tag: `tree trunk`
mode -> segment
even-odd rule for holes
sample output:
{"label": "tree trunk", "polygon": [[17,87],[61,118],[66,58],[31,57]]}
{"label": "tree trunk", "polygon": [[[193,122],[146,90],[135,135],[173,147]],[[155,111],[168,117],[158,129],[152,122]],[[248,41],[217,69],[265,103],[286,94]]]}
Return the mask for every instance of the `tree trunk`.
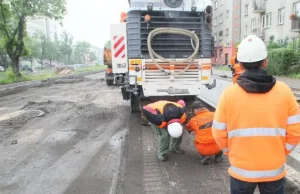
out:
{"label": "tree trunk", "polygon": [[15,56],[17,57],[13,57],[12,60],[12,68],[14,73],[17,77],[21,77],[22,76],[20,72],[19,66],[20,58],[19,56]]}

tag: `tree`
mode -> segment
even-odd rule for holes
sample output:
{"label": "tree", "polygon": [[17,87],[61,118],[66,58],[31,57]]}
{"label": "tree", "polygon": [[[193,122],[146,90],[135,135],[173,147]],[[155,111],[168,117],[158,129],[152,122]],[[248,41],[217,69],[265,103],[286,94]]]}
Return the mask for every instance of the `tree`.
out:
{"label": "tree", "polygon": [[90,61],[94,62],[94,60],[95,62],[98,58],[95,53],[96,52],[90,52]]}
{"label": "tree", "polygon": [[27,55],[28,51],[25,46],[24,39],[26,36],[26,19],[30,17],[40,16],[44,16],[53,19],[58,20],[62,19],[65,14],[66,10],[66,1],[64,0],[10,0],[9,3],[4,3],[4,0],[0,0],[0,18],[1,16],[0,25],[0,31],[4,34],[6,41],[5,46],[8,54],[12,61],[12,66],[14,74],[18,77],[22,77],[19,68],[19,63],[21,55]]}
{"label": "tree", "polygon": [[9,64],[8,63],[7,58],[7,54],[5,46],[5,40],[2,34],[0,32],[0,59],[1,63],[0,64],[3,65],[4,68],[7,69]]}
{"label": "tree", "polygon": [[85,41],[80,41],[82,42],[77,42],[74,48],[73,62],[75,63],[79,63],[83,64],[82,63],[86,64],[86,55],[89,54],[89,50],[91,45],[89,45],[91,44]]}
{"label": "tree", "polygon": [[73,39],[72,35],[69,34],[65,32],[63,32],[63,34],[61,36],[60,45],[59,43],[60,47],[60,51],[62,55],[62,59],[64,63],[69,64],[70,64],[70,62],[73,50],[72,48],[73,44]]}
{"label": "tree", "polygon": [[28,49],[27,57],[30,59],[32,65],[34,59],[42,59],[42,52],[41,45],[42,47],[41,39],[41,35],[36,33],[33,37],[34,38],[30,38],[28,37],[24,38],[24,44]]}

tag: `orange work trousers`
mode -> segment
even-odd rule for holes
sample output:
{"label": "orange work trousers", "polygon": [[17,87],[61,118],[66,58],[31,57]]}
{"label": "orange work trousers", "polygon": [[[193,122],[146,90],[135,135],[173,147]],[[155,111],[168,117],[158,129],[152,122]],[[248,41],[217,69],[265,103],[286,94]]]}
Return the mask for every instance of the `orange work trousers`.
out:
{"label": "orange work trousers", "polygon": [[194,143],[197,150],[202,156],[209,156],[216,155],[221,152],[221,150],[216,143],[200,143],[196,142]]}

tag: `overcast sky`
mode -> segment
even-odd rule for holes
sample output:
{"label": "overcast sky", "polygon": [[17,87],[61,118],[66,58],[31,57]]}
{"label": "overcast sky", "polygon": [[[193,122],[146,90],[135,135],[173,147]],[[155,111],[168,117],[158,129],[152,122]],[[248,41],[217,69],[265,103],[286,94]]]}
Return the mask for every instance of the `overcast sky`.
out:
{"label": "overcast sky", "polygon": [[[120,17],[120,12],[125,11],[129,8],[128,0],[67,0],[67,14],[64,21],[64,29],[69,33],[73,35],[75,41],[82,40],[88,41],[93,45],[98,47],[103,48],[105,43],[110,37],[110,24],[115,23],[119,23]],[[209,0],[205,0],[206,4],[210,2]]]}

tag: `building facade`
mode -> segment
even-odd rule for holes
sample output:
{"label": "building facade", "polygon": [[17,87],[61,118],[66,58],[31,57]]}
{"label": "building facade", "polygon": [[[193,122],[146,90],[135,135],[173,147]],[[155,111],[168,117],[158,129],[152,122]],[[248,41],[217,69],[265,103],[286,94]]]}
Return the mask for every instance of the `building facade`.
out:
{"label": "building facade", "polygon": [[212,62],[214,64],[220,65],[221,64],[229,64],[230,59],[235,53],[236,41],[239,39],[240,30],[239,27],[240,19],[239,14],[240,4],[240,0],[225,0],[212,0],[213,11],[213,23],[214,49],[214,56]]}
{"label": "building facade", "polygon": [[58,22],[48,18],[44,17],[37,17],[35,18],[28,18],[26,23],[27,25],[27,30],[28,36],[33,37],[34,37],[35,34],[41,34],[48,37],[49,39],[53,39],[56,33],[58,36],[60,35],[62,31],[62,27],[60,26]]}
{"label": "building facade", "polygon": [[286,40],[290,41],[294,41],[298,39],[299,34],[300,30],[300,0],[278,0],[274,1],[270,0],[242,0],[241,11],[242,24],[241,33],[242,34],[241,39],[248,35],[253,34],[258,36],[263,39],[266,43],[269,42],[271,36],[274,36],[275,40],[279,43],[283,44]]}
{"label": "building facade", "polygon": [[215,46],[213,64],[229,64],[230,59],[235,53],[236,45],[245,37],[252,34],[256,35],[268,43],[271,37],[273,36],[275,41],[281,44],[285,43],[285,41],[295,41],[298,39],[300,30],[300,0],[226,0],[226,5],[223,0],[213,0],[212,5],[214,9],[213,33],[215,41]]}

